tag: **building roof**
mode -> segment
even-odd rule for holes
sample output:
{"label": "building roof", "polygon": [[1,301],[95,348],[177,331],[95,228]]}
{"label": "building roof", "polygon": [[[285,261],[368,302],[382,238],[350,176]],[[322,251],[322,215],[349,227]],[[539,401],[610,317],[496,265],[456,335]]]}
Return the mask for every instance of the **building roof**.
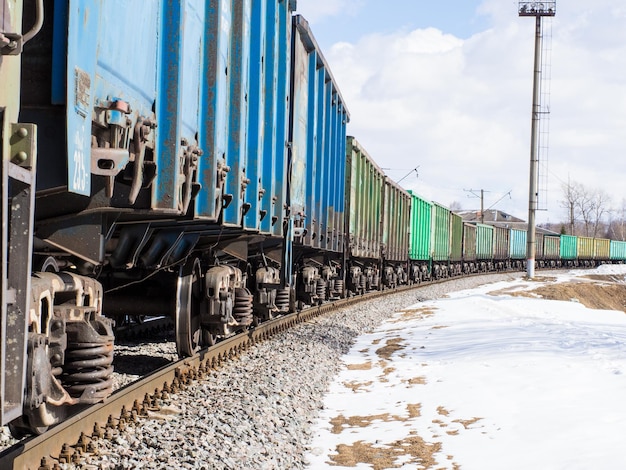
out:
{"label": "building roof", "polygon": [[[484,223],[497,222],[526,222],[522,219],[520,219],[500,210],[484,210]],[[465,211],[458,211],[457,213],[462,217],[464,221],[473,222],[481,222],[480,210],[469,210]]]}

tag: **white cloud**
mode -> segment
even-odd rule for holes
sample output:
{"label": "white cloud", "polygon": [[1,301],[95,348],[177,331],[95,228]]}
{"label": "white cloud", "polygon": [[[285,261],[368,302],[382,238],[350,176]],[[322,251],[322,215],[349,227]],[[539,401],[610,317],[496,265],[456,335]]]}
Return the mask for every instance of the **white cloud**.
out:
{"label": "white cloud", "polygon": [[[367,34],[354,44],[338,43],[326,54],[351,113],[350,133],[358,138],[382,167],[398,168],[389,174],[398,180],[411,168],[420,165],[420,180],[408,178],[403,184],[445,204],[458,200],[468,207],[477,205],[477,201],[466,201],[463,190],[471,187],[492,191],[492,202],[513,188],[513,199],[503,201],[498,207],[525,218],[527,212],[534,32],[534,18],[517,18],[516,3],[488,0],[483,3],[481,12],[492,15],[494,27],[464,40],[431,28],[388,34]],[[569,177],[593,188],[602,188],[613,194],[614,201],[622,200],[622,176],[626,171],[626,159],[622,158],[626,145],[625,127],[626,121],[626,71],[622,65],[626,53],[626,30],[622,27],[626,9],[613,0],[603,0],[597,4],[575,0],[559,7],[553,25],[551,68],[550,97],[550,212],[542,217],[561,220],[558,200],[562,197],[560,183]]]}

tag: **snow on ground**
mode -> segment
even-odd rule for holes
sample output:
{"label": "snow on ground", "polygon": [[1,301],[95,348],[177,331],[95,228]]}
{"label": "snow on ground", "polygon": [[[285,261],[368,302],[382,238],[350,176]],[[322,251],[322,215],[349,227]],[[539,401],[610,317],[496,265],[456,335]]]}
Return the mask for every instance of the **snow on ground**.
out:
{"label": "snow on ground", "polygon": [[315,432],[316,436],[309,454],[310,468],[411,469],[423,468],[468,469],[626,469],[626,454],[623,445],[626,427],[626,314],[620,311],[587,309],[576,299],[558,301],[516,296],[502,293],[534,289],[542,285],[576,281],[591,274],[616,277],[626,285],[626,266],[605,266],[597,269],[559,274],[557,279],[496,283],[450,295],[444,299],[423,302],[403,310],[371,334],[361,336],[344,359],[346,367],[332,385]]}

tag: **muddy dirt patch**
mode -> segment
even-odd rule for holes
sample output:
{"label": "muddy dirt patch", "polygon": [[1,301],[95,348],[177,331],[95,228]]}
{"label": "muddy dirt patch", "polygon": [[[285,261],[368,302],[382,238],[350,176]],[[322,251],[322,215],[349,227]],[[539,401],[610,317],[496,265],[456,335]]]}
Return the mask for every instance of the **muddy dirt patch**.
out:
{"label": "muddy dirt patch", "polygon": [[524,297],[540,297],[547,300],[576,301],[588,308],[593,309],[626,311],[626,285],[619,283],[601,282],[603,283],[589,282],[569,282],[542,286],[530,291],[520,291],[508,292],[508,295]]}

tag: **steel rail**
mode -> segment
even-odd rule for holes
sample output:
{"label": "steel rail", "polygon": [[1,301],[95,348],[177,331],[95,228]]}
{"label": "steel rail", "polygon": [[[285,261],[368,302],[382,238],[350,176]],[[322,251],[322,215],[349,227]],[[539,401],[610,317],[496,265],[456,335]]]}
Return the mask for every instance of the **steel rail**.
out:
{"label": "steel rail", "polygon": [[224,362],[234,358],[254,344],[265,340],[300,323],[349,305],[385,295],[398,293],[418,287],[423,284],[416,284],[380,291],[374,291],[363,295],[332,301],[265,322],[252,329],[226,339],[207,349],[201,351],[192,357],[180,360],[156,370],[141,379],[118,390],[103,402],[84,409],[41,435],[27,438],[0,453],[0,469],[22,469],[43,470],[52,469],[55,464],[71,463],[89,449],[91,443],[101,437],[99,430],[131,425],[138,417],[130,415],[133,409],[135,415],[146,415],[145,403],[155,399],[161,392],[188,386],[195,379],[201,379],[208,371],[216,369]]}

